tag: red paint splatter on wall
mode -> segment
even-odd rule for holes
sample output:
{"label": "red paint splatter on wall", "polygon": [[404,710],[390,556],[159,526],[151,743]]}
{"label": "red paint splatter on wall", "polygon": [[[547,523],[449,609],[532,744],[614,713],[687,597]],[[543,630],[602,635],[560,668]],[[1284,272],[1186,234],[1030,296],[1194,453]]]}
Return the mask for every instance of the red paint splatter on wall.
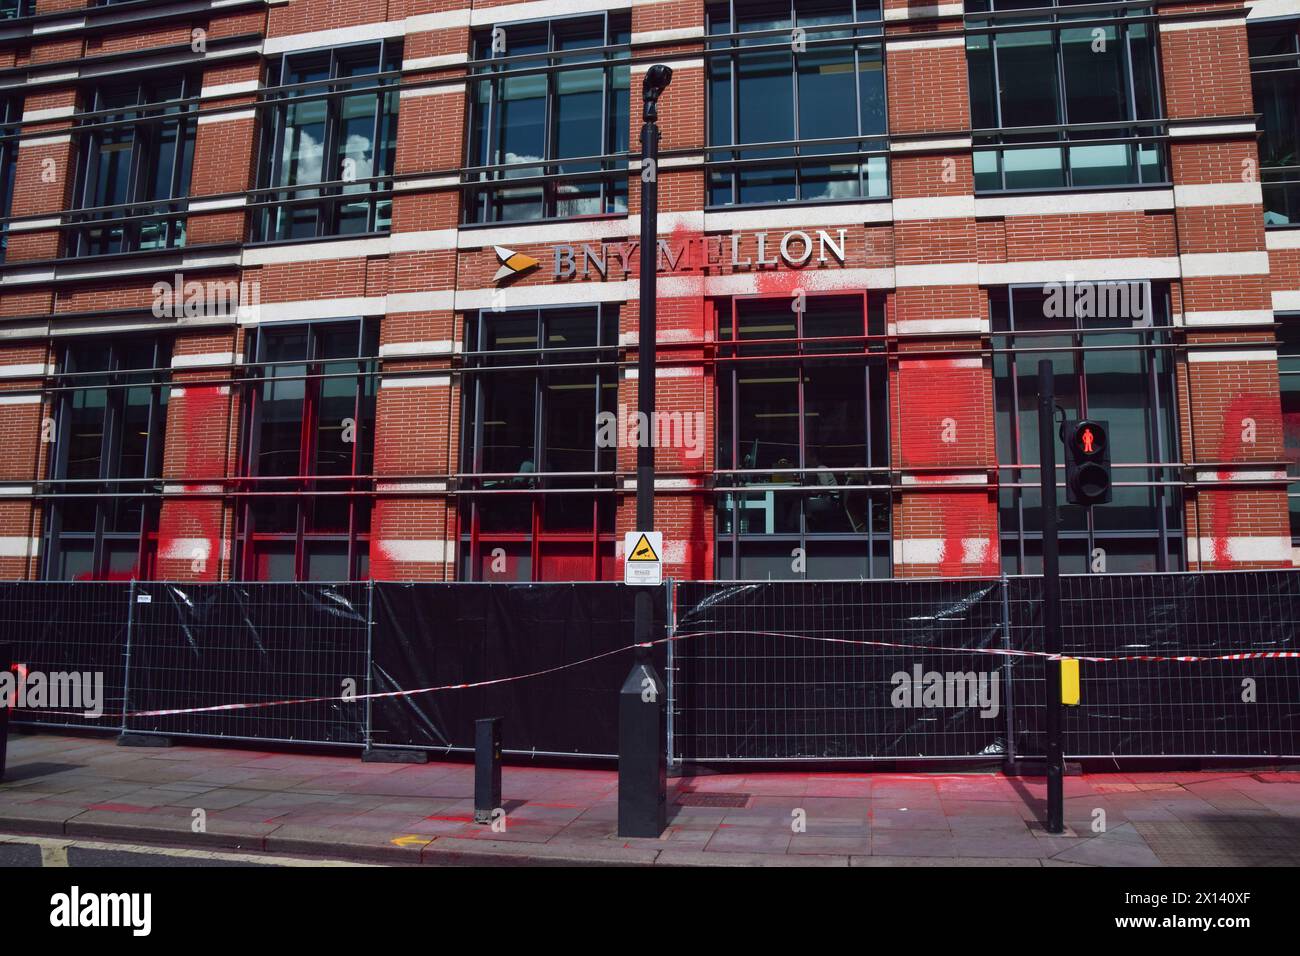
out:
{"label": "red paint splatter on wall", "polygon": [[[1256,446],[1266,436],[1281,428],[1280,411],[1276,396],[1249,391],[1234,398],[1225,409],[1223,430],[1215,455],[1219,463],[1231,463],[1249,461]],[[1209,496],[1213,502],[1209,523],[1209,554],[1197,554],[1201,565],[1209,563],[1218,569],[1227,569],[1237,565],[1230,552],[1230,538],[1242,531],[1237,522],[1239,492],[1227,488],[1212,492]],[[1227,481],[1233,477],[1234,468],[1215,472],[1216,480]]]}
{"label": "red paint splatter on wall", "polygon": [[370,580],[379,581],[397,580],[396,565],[379,535],[386,526],[387,512],[392,503],[382,500],[375,502],[372,518],[372,531],[368,567]]}
{"label": "red paint splatter on wall", "polygon": [[138,562],[128,570],[114,571],[106,571],[100,574],[88,572],[75,576],[74,580],[83,581],[126,581],[135,580],[140,578]]}
{"label": "red paint splatter on wall", "polygon": [[[194,479],[181,485],[182,495],[166,500],[161,510],[158,534],[158,561],[185,562],[179,573],[188,579],[206,581],[219,579],[223,551],[221,499],[210,491],[225,474],[225,428],[229,413],[229,390],[218,385],[184,384],[182,395],[172,394],[169,404],[169,446],[179,449],[176,479]],[[168,568],[164,572],[169,577],[178,572]]]}
{"label": "red paint splatter on wall", "polygon": [[897,406],[899,410],[900,463],[903,467],[978,466],[984,462],[986,430],[973,416],[983,414],[986,382],[983,368],[978,359],[953,358],[931,359],[907,358],[899,361]]}

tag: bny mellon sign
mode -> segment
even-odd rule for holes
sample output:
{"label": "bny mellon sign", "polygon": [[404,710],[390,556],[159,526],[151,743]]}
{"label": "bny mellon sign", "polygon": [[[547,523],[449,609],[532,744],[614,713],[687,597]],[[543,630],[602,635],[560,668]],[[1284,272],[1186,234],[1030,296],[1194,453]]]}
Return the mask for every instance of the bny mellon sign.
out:
{"label": "bny mellon sign", "polygon": [[[811,264],[844,266],[847,240],[845,228],[833,230],[792,230],[781,233],[762,232],[732,235],[671,237],[658,240],[657,268],[659,272],[730,269],[736,271],[769,269],[781,266],[796,268]],[[552,279],[628,277],[639,256],[639,241],[556,244],[552,251]]]}

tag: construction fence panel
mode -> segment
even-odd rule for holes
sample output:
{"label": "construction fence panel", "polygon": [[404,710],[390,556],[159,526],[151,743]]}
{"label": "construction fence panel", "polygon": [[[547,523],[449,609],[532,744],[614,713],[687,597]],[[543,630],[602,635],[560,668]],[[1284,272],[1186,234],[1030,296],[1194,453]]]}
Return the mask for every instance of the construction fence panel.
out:
{"label": "construction fence panel", "polygon": [[[1071,757],[1228,756],[1282,757],[1300,755],[1300,658],[1269,658],[1220,661],[1081,661],[1081,704],[1064,709],[1064,751]],[[1172,574],[1069,575],[1062,578],[1062,653],[1080,657],[1215,657],[1251,652],[1300,652],[1300,571],[1246,571]],[[1010,662],[1015,698],[1015,747],[1023,753],[1042,754],[1046,659],[1018,657]],[[1008,616],[1012,647],[1042,651],[1040,578],[1008,578]]]}
{"label": "construction fence panel", "polygon": [[[99,701],[80,701],[94,706],[71,709],[46,705],[20,709],[13,717],[14,723],[59,727],[118,727],[124,692],[129,609],[127,584],[112,582],[0,582],[0,640],[11,643],[13,660],[0,663],[0,668],[13,663],[17,674],[40,675],[46,681],[53,675],[79,675],[82,681],[97,682]],[[87,711],[100,710],[100,716],[87,716]]]}
{"label": "construction fence panel", "polygon": [[[367,584],[241,583],[186,584],[137,583],[129,651],[126,729],[131,732],[339,744],[364,744],[365,701],[343,701],[344,694],[363,695],[366,682],[369,591]],[[234,708],[166,715],[151,711],[220,707]]]}
{"label": "construction fence panel", "polygon": [[[484,686],[381,697],[372,702],[371,734],[374,745],[469,751],[474,746],[474,719],[493,716],[503,717],[503,749],[516,753],[610,756],[617,754],[617,694],[633,658],[622,650],[633,642],[634,588],[612,583],[533,584],[477,583],[421,584],[376,583],[372,689],[380,695],[492,681]],[[654,588],[654,620],[663,633],[666,590]],[[663,644],[654,649],[659,668],[664,668]]]}
{"label": "construction fence panel", "polygon": [[[503,716],[506,749],[516,753],[611,756],[617,751],[617,692],[632,660],[634,590],[620,584],[11,582],[0,584],[0,634],[13,645],[18,674],[84,674],[102,680],[98,715],[47,706],[19,708],[14,723],[168,735],[456,750],[471,749],[475,718]],[[655,661],[669,681],[671,755],[686,760],[996,759],[1042,754],[1046,661],[1041,655],[1041,583],[1036,577],[945,581],[689,582],[675,585],[669,615],[666,589],[654,589],[655,621],[673,640],[655,648]],[[1300,659],[1153,661],[1140,658],[1300,652],[1300,570],[1067,576],[1062,580],[1064,654],[1125,659],[1082,663],[1082,703],[1064,711],[1065,745],[1069,757],[1293,757],[1300,754]]]}
{"label": "construction fence panel", "polygon": [[989,652],[1004,648],[1002,585],[999,580],[689,583],[677,585],[673,651],[675,760],[814,760],[996,757],[1005,754],[1008,722],[1004,656]]}

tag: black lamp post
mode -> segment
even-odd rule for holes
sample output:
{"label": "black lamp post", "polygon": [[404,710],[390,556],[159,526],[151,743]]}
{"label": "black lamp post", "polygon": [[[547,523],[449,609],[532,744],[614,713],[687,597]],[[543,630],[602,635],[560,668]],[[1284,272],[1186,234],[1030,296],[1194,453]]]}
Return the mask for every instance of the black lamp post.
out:
{"label": "black lamp post", "polygon": [[[1042,521],[1043,599],[1042,622],[1044,652],[1053,656],[1061,653],[1061,610],[1059,556],[1059,534],[1055,458],[1055,420],[1054,369],[1051,359],[1040,360],[1038,372],[1039,398],[1040,484]],[[1046,831],[1054,834],[1063,833],[1063,780],[1064,768],[1062,734],[1060,661],[1049,657],[1046,662],[1046,696],[1045,735],[1047,799]]]}
{"label": "black lamp post", "polygon": [[[637,481],[636,504],[637,531],[651,531],[654,525],[654,449],[645,432],[652,432],[652,417],[655,410],[656,307],[658,194],[657,185],[659,136],[657,106],[659,96],[671,81],[672,71],[664,64],[649,67],[643,83],[643,123],[641,134],[642,143],[638,361],[638,408],[645,416],[646,429],[641,432],[637,452]],[[649,620],[647,616],[645,634],[649,633]],[[643,639],[642,632],[638,631],[638,642]]]}
{"label": "black lamp post", "polygon": [[[666,825],[666,789],[667,767],[664,686],[653,665],[648,646],[636,649],[634,663],[621,689],[619,703],[619,791],[618,834],[627,837],[659,837]],[[672,70],[659,63],[649,68],[643,81],[643,109],[641,179],[641,205],[638,358],[638,407],[644,427],[638,429],[636,480],[636,531],[645,533],[654,529],[654,449],[652,440],[655,397],[658,142],[657,99],[671,81]],[[652,642],[653,590],[639,586],[634,602],[634,639],[639,646]]]}

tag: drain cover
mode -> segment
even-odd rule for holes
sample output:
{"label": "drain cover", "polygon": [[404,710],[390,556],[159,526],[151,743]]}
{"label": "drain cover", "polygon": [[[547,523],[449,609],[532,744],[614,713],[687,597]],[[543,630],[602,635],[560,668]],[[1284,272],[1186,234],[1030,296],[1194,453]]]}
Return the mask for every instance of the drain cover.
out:
{"label": "drain cover", "polygon": [[676,802],[679,806],[710,808],[731,808],[742,809],[748,806],[751,795],[746,793],[715,793],[683,792],[678,795]]}

